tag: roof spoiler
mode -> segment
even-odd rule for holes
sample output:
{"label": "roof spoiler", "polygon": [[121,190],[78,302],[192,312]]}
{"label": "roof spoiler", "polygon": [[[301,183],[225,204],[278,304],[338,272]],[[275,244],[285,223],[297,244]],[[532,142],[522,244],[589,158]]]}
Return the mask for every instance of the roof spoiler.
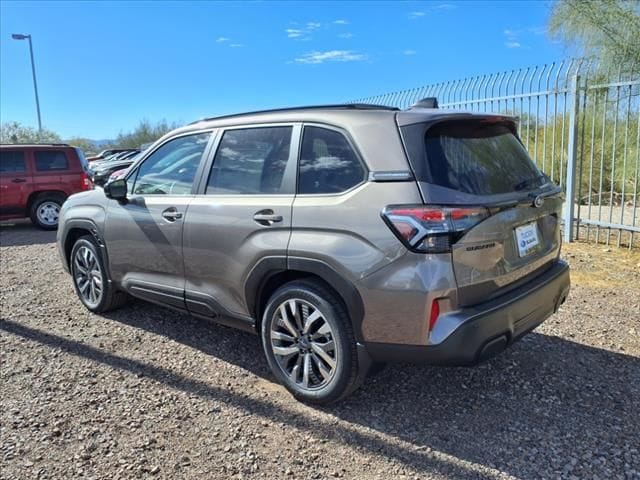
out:
{"label": "roof spoiler", "polygon": [[420,100],[409,107],[409,111],[415,108],[426,108],[435,109],[439,108],[438,103],[438,101],[436,97],[427,97]]}

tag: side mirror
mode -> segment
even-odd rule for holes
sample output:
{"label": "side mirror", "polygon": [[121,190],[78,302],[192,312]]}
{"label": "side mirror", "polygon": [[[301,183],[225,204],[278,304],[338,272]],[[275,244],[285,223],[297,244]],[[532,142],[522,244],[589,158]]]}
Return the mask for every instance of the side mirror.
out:
{"label": "side mirror", "polygon": [[104,185],[103,189],[106,197],[120,201],[126,200],[127,196],[127,191],[128,189],[126,179],[122,178],[123,179],[117,179]]}

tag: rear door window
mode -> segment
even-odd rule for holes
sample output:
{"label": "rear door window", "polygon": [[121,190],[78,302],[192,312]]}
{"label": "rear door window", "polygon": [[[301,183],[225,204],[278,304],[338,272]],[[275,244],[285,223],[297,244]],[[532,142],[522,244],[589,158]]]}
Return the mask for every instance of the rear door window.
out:
{"label": "rear door window", "polygon": [[298,194],[322,194],[343,192],[362,182],[365,177],[365,170],[357,155],[344,135],[337,131],[321,127],[307,126],[304,130],[299,166]]}
{"label": "rear door window", "polygon": [[404,140],[408,142],[423,142],[424,156],[415,145],[409,145],[407,149],[414,168],[420,180],[454,190],[475,195],[488,195],[501,194],[540,187],[548,181],[529,156],[526,150],[507,123],[491,123],[481,120],[471,121],[450,121],[437,124],[421,134],[422,138],[412,135]]}
{"label": "rear door window", "polygon": [[36,168],[37,171],[61,171],[69,169],[69,164],[65,152],[58,150],[40,150],[34,152]]}
{"label": "rear door window", "polygon": [[287,185],[285,178],[285,171],[289,160],[292,131],[292,126],[280,126],[276,127],[258,127],[243,129],[235,129],[225,131],[218,147],[205,194],[243,194],[247,195],[266,194],[279,194],[292,193],[293,186]]}
{"label": "rear door window", "polygon": [[0,173],[21,173],[26,172],[26,168],[24,152],[20,151],[0,151]]}

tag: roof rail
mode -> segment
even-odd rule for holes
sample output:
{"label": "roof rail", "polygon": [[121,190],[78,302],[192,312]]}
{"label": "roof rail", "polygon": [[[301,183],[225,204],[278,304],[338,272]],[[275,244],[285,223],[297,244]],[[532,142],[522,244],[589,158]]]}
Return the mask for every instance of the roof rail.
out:
{"label": "roof rail", "polygon": [[189,126],[200,122],[246,116],[259,114],[280,112],[329,109],[358,110],[376,110],[399,111],[400,109],[396,107],[391,107],[383,105],[357,103],[339,104],[319,105],[292,107],[255,111],[204,118],[190,123]]}
{"label": "roof rail", "polygon": [[27,143],[1,143],[0,145],[5,146],[72,146],[66,143],[39,143],[29,142]]}

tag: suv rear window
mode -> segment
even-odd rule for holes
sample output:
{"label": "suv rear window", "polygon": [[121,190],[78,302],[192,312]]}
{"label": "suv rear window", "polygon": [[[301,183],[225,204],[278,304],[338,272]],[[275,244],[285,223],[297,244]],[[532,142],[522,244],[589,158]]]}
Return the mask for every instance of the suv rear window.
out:
{"label": "suv rear window", "polygon": [[82,168],[85,172],[88,170],[88,162],[85,156],[83,151],[79,148],[73,148],[76,152],[80,161]]}
{"label": "suv rear window", "polygon": [[36,166],[36,170],[41,171],[50,171],[69,170],[69,165],[68,160],[64,152],[59,150],[53,150],[49,151],[46,150],[42,151],[34,151]]}
{"label": "suv rear window", "polygon": [[20,151],[0,151],[0,173],[21,172],[25,172],[26,170],[24,155],[24,152]]}
{"label": "suv rear window", "polygon": [[424,151],[423,158],[416,158],[416,148],[408,148],[412,162],[420,180],[454,190],[475,195],[491,195],[536,188],[544,184],[547,180],[529,156],[525,148],[514,134],[510,122],[491,123],[481,120],[450,121],[437,124],[428,129],[420,141],[413,135],[413,142],[419,141],[424,142]]}

